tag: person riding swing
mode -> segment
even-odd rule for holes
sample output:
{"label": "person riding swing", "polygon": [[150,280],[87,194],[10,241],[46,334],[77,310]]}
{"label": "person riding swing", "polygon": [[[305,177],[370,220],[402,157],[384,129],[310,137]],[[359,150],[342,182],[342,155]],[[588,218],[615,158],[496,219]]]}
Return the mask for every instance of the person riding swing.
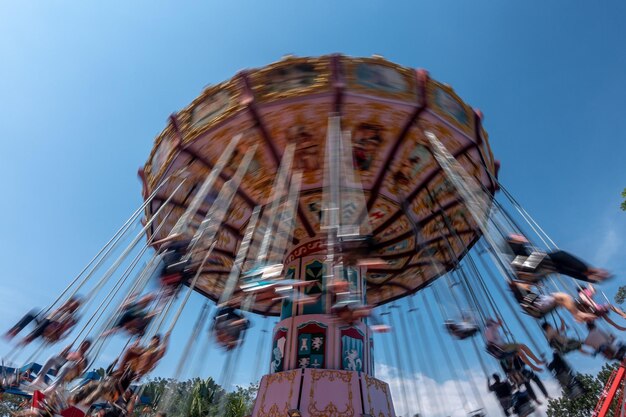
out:
{"label": "person riding swing", "polygon": [[530,382],[534,382],[542,393],[545,398],[550,399],[549,395],[543,383],[534,371],[528,368],[518,356],[515,356],[501,359],[500,363],[505,373],[511,381],[513,381],[518,387],[523,385],[532,400],[536,402],[539,405],[543,404],[539,400]]}
{"label": "person riding swing", "polygon": [[58,308],[43,318],[39,317],[43,314],[32,311],[28,313],[14,326],[5,334],[6,339],[11,339],[17,335],[33,321],[36,323],[34,330],[19,342],[20,347],[26,345],[38,338],[40,338],[49,343],[54,343],[62,339],[73,327],[77,322],[77,311],[81,305],[81,300],[77,297],[72,297]]}
{"label": "person riding swing", "polygon": [[78,390],[72,397],[72,401],[77,404],[89,405],[102,398],[112,403],[116,402],[128,389],[132,383],[140,379],[155,368],[159,361],[165,354],[169,341],[170,334],[168,332],[161,341],[161,336],[157,335],[152,337],[148,346],[144,347],[140,346],[140,340],[138,340],[126,349],[123,353],[120,360],[115,360],[109,367],[107,371],[107,377],[101,381],[93,381]]}
{"label": "person riding swing", "polygon": [[[60,387],[70,382],[80,376],[87,366],[88,360],[86,355],[92,344],[91,340],[84,340],[76,351],[65,350],[61,353],[65,362],[59,369],[56,376],[56,379],[43,393],[47,395],[55,391]],[[60,361],[57,356],[46,362],[42,368],[37,378],[31,383],[34,385],[40,384],[44,379],[46,374],[50,369],[52,365],[58,365]]]}
{"label": "person riding swing", "polygon": [[531,283],[509,280],[509,287],[513,294],[525,313],[535,318],[540,319],[558,307],[564,307],[574,318],[577,322],[586,322],[595,320],[597,316],[587,312],[581,311],[572,297],[565,293],[560,292],[556,292],[548,294],[542,294],[535,289],[540,283]]}
{"label": "person riding swing", "polygon": [[460,340],[463,340],[473,336],[480,331],[480,327],[472,317],[468,315],[463,315],[459,321],[451,320],[445,320],[444,325],[447,331],[454,337]]}
{"label": "person riding swing", "polygon": [[557,273],[569,276],[576,279],[588,282],[595,283],[601,282],[611,277],[611,274],[605,270],[588,266],[585,262],[581,260],[569,253],[561,250],[557,250],[550,252],[543,252],[535,250],[531,248],[528,240],[523,235],[515,234],[510,234],[506,240],[509,250],[515,257],[511,264],[516,271],[519,279],[527,281],[535,282],[542,279],[547,275],[553,273]]}
{"label": "person riding swing", "polygon": [[566,396],[571,400],[573,400],[585,394],[586,390],[584,386],[564,359],[559,351],[554,350],[553,355],[553,360],[549,363],[547,367],[553,374],[559,383]]}
{"label": "person riding swing", "polygon": [[596,293],[595,289],[590,283],[586,288],[579,290],[578,297],[575,301],[578,309],[594,316],[596,319],[601,318],[620,331],[626,331],[626,327],[620,326],[608,317],[610,311],[612,311],[624,318],[626,318],[626,313],[614,305],[609,303],[605,304],[598,304],[593,298]]}
{"label": "person riding swing", "polygon": [[250,325],[249,320],[245,318],[242,314],[236,311],[235,308],[229,305],[224,305],[218,309],[215,315],[211,330],[217,342],[227,350],[231,350],[238,346],[242,338],[242,334],[248,329]]}
{"label": "person riding swing", "polygon": [[494,382],[492,385],[489,377],[487,377],[487,384],[488,390],[494,393],[500,404],[505,416],[511,416],[511,409],[513,406],[513,394],[512,392],[513,388],[507,380],[501,381],[500,376],[496,373],[493,374]]}
{"label": "person riding swing", "polygon": [[593,353],[586,351],[583,347],[583,342],[577,339],[568,337],[565,333],[567,328],[563,319],[561,317],[561,325],[559,329],[554,328],[553,326],[546,321],[541,324],[541,326],[545,334],[549,344],[553,349],[561,354],[566,354],[574,351],[578,351],[583,354],[590,355]]}
{"label": "person riding swing", "polygon": [[541,368],[535,364],[542,365],[546,363],[537,357],[527,345],[514,343],[510,344],[505,343],[500,333],[499,329],[502,325],[502,321],[500,320],[487,319],[485,330],[485,337],[487,344],[487,351],[498,359],[503,359],[503,358],[515,355],[519,356],[521,360],[535,371],[541,371]]}
{"label": "person riding swing", "polygon": [[595,323],[591,322],[587,323],[588,335],[583,343],[588,346],[594,349],[594,356],[600,353],[607,359],[621,361],[626,357],[626,344],[620,341],[612,334],[598,328]]}
{"label": "person riding swing", "polygon": [[163,291],[164,297],[168,298],[176,294],[184,283],[191,277],[193,273],[191,268],[192,260],[191,256],[187,256],[187,251],[191,241],[190,239],[175,240],[165,241],[161,249],[163,253],[162,258],[163,264],[159,270],[158,275],[159,284]]}
{"label": "person riding swing", "polygon": [[155,299],[155,295],[148,294],[141,297],[134,295],[130,297],[121,307],[121,312],[116,322],[111,329],[104,332],[101,336],[108,336],[117,332],[123,329],[133,336],[143,336],[148,326],[154,317],[159,312],[148,312],[148,308]]}

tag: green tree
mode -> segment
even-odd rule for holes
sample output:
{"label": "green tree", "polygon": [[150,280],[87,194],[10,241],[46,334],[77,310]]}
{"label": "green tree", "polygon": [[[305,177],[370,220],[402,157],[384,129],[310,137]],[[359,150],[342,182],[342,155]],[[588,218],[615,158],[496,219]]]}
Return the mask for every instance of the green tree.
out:
{"label": "green tree", "polygon": [[[177,381],[170,379],[157,378],[143,385],[142,396],[150,399],[150,404],[148,408],[138,407],[135,413],[135,417],[152,417],[160,410],[165,410],[169,417],[242,417],[250,414],[258,387],[253,384],[246,388],[238,387],[234,392],[226,393],[224,389],[211,378],[205,379],[195,378],[185,381]],[[220,407],[224,412],[220,414]]]}
{"label": "green tree", "polygon": [[622,192],[621,196],[625,199],[621,204],[621,209],[625,211],[626,211],[626,190],[625,188]]}
{"label": "green tree", "polygon": [[588,374],[579,374],[578,376],[587,393],[576,399],[571,400],[563,396],[549,401],[547,412],[548,417],[588,417],[592,415],[594,409],[598,402],[600,395],[608,380],[611,374],[619,366],[616,364],[605,364],[602,369],[595,377]]}
{"label": "green tree", "polygon": [[230,393],[226,395],[225,417],[243,417],[251,413],[258,387],[254,385],[251,385],[247,388],[237,387],[236,391]]}
{"label": "green tree", "polygon": [[224,390],[211,378],[205,379],[207,380],[196,379],[191,390],[188,414],[189,417],[202,417],[216,415],[218,407],[219,401],[224,394]]}
{"label": "green tree", "polygon": [[26,405],[30,404],[27,400],[22,397],[10,394],[2,393],[4,394],[0,394],[0,416],[9,416],[20,409]]}
{"label": "green tree", "polygon": [[[166,411],[169,417],[243,417],[250,414],[258,388],[255,384],[246,388],[238,387],[234,392],[226,393],[224,389],[211,378],[206,379],[196,378],[185,381],[177,381],[172,379],[156,378],[142,385],[141,396],[149,400],[149,404],[140,405],[136,407],[133,417],[154,417],[157,411]],[[8,416],[22,407],[29,406],[28,400],[20,406],[24,399],[8,394],[0,397],[0,417]]]}
{"label": "green tree", "polygon": [[162,378],[156,378],[151,381],[144,384],[143,387],[142,395],[150,400],[150,405],[154,408],[158,404],[159,404],[168,384],[169,380]]}

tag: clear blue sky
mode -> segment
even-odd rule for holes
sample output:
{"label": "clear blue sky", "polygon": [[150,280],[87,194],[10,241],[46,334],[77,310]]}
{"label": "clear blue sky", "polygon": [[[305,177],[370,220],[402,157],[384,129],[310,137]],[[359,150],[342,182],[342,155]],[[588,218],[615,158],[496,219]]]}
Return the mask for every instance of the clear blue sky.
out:
{"label": "clear blue sky", "polygon": [[[502,161],[501,179],[560,245],[617,273],[617,278],[605,288],[610,294],[626,274],[625,247],[626,213],[619,212],[620,192],[626,185],[626,53],[626,3],[616,0],[593,2],[578,0],[509,2],[505,1],[210,1],[168,2],[137,1],[79,2],[0,2],[0,177],[3,183],[0,210],[0,289],[4,300],[0,306],[0,327],[5,328],[32,306],[43,306],[54,297],[141,202],[136,170],[148,157],[154,136],[164,127],[168,115],[193,100],[207,84],[219,82],[244,68],[262,66],[288,53],[305,56],[339,52],[360,57],[378,53],[402,65],[427,68],[435,79],[451,84],[467,102],[483,111],[495,156]],[[195,299],[178,333],[184,341],[200,303]],[[162,375],[172,374],[180,348],[175,348],[156,372]],[[255,343],[248,345],[241,369],[253,366]],[[212,375],[218,375],[222,366],[213,361]],[[246,383],[245,372],[234,379]]]}

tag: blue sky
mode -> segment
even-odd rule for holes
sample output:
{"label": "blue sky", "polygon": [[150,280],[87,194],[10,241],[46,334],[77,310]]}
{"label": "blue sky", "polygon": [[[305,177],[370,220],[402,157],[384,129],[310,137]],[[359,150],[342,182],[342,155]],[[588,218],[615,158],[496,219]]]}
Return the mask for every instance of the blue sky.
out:
{"label": "blue sky", "polygon": [[[624,53],[626,4],[620,1],[526,1],[522,2],[474,1],[244,1],[134,2],[111,1],[102,3],[21,1],[0,3],[0,144],[0,177],[4,186],[0,208],[0,261],[4,265],[0,286],[5,301],[0,306],[0,327],[6,328],[29,307],[47,304],[84,265],[141,201],[136,171],[146,161],[155,135],[162,129],[169,114],[190,102],[205,86],[226,79],[242,68],[262,66],[288,53],[305,56],[337,52],[358,56],[380,54],[403,65],[428,69],[435,79],[451,84],[467,102],[483,111],[495,156],[502,161],[501,179],[559,245],[612,270],[618,277],[604,289],[611,294],[626,272],[624,257],[626,214],[619,211],[620,193],[626,185],[624,158],[626,154],[626,57]],[[186,340],[201,300],[195,298],[179,331],[179,340]],[[172,374],[181,348],[173,349],[156,374]],[[254,342],[245,350],[242,369],[253,362]],[[244,383],[247,375],[240,371],[234,381]],[[221,367],[212,364],[212,375],[219,375]]]}

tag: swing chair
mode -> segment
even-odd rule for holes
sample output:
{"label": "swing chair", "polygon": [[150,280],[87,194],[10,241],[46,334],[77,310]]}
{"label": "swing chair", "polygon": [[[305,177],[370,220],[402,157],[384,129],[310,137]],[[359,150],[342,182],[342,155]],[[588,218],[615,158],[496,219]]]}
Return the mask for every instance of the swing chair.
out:
{"label": "swing chair", "polygon": [[444,326],[450,335],[454,337],[459,340],[464,340],[473,336],[480,331],[478,324],[472,321],[468,320],[464,320],[459,322],[454,320],[448,319],[444,321]]}
{"label": "swing chair", "polygon": [[163,252],[162,261],[163,264],[159,272],[159,283],[161,287],[165,292],[164,296],[169,297],[175,295],[183,284],[193,276],[192,263],[191,257],[187,257],[188,249],[191,243],[191,239],[184,239],[166,243],[159,248]]}
{"label": "swing chair", "polygon": [[217,342],[227,350],[235,349],[242,341],[242,334],[249,328],[250,324],[248,320],[240,313],[233,308],[227,306],[219,308],[215,315],[213,324],[211,330],[213,333]]}
{"label": "swing chair", "polygon": [[566,396],[571,400],[578,398],[587,392],[575,373],[557,350],[553,350],[553,359],[547,366],[558,382]]}
{"label": "swing chair", "polygon": [[[297,280],[280,279],[282,272],[282,257],[291,234],[296,200],[300,189],[301,176],[298,172],[289,178],[288,174],[293,158],[294,146],[289,146],[286,151],[274,183],[273,202],[267,214],[267,226],[256,254],[248,254],[260,214],[260,206],[254,209],[236,258],[226,282],[226,286],[220,298],[210,331],[219,345],[228,351],[232,351],[240,346],[243,341],[243,336],[250,325],[249,320],[240,312],[235,309],[235,304],[249,305],[253,299],[263,299],[267,297],[278,299],[289,297],[298,289],[311,284],[306,282]],[[242,297],[233,298],[239,279],[239,273],[248,255],[255,266],[242,275],[241,292],[246,295],[248,302],[241,302]],[[278,236],[270,245],[271,235],[275,231]],[[278,218],[283,219],[282,228],[276,223]],[[283,198],[287,200],[280,211],[280,203]]]}
{"label": "swing chair", "polygon": [[547,308],[542,295],[528,290],[523,290],[514,282],[509,280],[507,283],[516,300],[517,300],[524,313],[538,320],[542,319],[556,308],[556,304]]}
{"label": "swing chair", "polygon": [[513,395],[513,409],[515,414],[519,417],[527,417],[532,414],[536,410],[532,403],[529,393],[526,390],[518,389]]}

